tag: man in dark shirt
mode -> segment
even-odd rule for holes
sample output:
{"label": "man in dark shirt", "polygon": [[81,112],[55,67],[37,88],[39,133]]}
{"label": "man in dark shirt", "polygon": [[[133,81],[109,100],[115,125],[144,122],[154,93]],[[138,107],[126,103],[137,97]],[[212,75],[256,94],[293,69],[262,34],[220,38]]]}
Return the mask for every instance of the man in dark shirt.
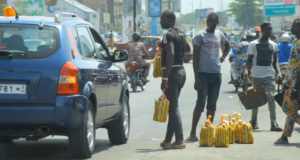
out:
{"label": "man in dark shirt", "polygon": [[[185,70],[183,66],[184,56],[186,51],[189,52],[191,48],[187,42],[184,32],[179,29],[175,27],[175,23],[176,17],[173,11],[166,10],[162,14],[160,23],[162,28],[167,30],[163,37],[162,44],[161,42],[162,50],[162,59],[163,75],[162,79],[161,88],[165,93],[167,98],[170,102],[169,115],[169,119],[166,136],[164,141],[160,145],[165,149],[184,149],[186,146],[183,141],[183,132],[181,119],[180,114],[178,108],[178,99],[182,88],[185,84],[186,76]],[[174,133],[175,133],[176,142],[171,143]]]}

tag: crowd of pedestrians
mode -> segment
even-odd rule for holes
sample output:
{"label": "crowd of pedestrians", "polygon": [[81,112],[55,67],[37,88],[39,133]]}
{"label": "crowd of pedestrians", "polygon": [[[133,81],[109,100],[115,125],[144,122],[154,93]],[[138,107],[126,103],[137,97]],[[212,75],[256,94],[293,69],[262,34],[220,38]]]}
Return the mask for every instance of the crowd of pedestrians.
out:
{"label": "crowd of pedestrians", "polygon": [[[300,80],[299,76],[300,44],[300,19],[296,19],[292,27],[292,33],[298,38],[294,41],[291,54],[287,53],[283,53],[280,49],[283,44],[279,45],[271,39],[272,33],[272,26],[270,22],[263,22],[260,27],[255,27],[256,35],[247,35],[247,40],[242,42],[236,46],[236,50],[241,55],[231,64],[231,69],[232,75],[237,69],[246,68],[244,76],[247,80],[250,76],[254,87],[264,86],[265,91],[268,93],[268,103],[270,114],[270,131],[283,131],[283,136],[274,144],[284,144],[288,143],[287,137],[291,137],[295,122],[300,123],[300,119],[298,114],[300,99]],[[194,38],[192,42],[193,46],[193,66],[195,82],[194,87],[198,95],[193,114],[191,131],[187,141],[198,141],[196,134],[196,129],[200,118],[206,107],[206,116],[211,115],[211,121],[213,122],[222,81],[221,66],[229,52],[231,47],[229,42],[222,32],[216,30],[219,20],[217,13],[211,12],[207,17],[207,28],[199,32]],[[166,10],[162,13],[160,23],[163,29],[166,29],[162,42],[159,43],[162,49],[162,58],[163,74],[161,86],[170,102],[169,120],[165,139],[160,145],[165,149],[182,149],[186,147],[184,140],[181,118],[178,108],[178,100],[181,90],[184,85],[186,78],[185,70],[183,65],[184,53],[191,49],[183,32],[175,26],[176,17],[173,11]],[[284,130],[277,125],[276,116],[276,104],[274,98],[276,85],[275,81],[284,85],[285,95],[282,110],[287,116]],[[289,61],[289,69],[285,79],[282,77],[278,61],[278,57],[288,57]],[[252,110],[251,122],[253,129],[259,129],[257,116],[258,114],[258,108]],[[174,133],[176,141],[171,143]],[[237,80],[234,76],[232,84]],[[284,52],[288,52],[287,48]]]}

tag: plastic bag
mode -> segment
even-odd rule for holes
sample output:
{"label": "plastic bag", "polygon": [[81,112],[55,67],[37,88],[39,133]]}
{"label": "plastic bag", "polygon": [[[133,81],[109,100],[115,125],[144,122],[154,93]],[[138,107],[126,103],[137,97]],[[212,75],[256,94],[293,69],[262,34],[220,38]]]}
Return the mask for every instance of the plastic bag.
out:
{"label": "plastic bag", "polygon": [[162,122],[166,122],[169,110],[169,106],[170,104],[168,100],[165,95],[165,93],[163,93],[163,95],[156,101],[155,102],[155,111],[153,119],[155,121]]}
{"label": "plastic bag", "polygon": [[209,115],[208,119],[203,123],[201,128],[200,137],[199,145],[201,146],[212,147],[214,144],[214,127],[210,120],[211,120],[211,116]]}
{"label": "plastic bag", "polygon": [[162,68],[162,63],[161,54],[159,51],[155,56],[153,60],[153,68],[154,66],[153,74],[154,78],[157,78],[162,77],[163,73]]}
{"label": "plastic bag", "polygon": [[235,138],[235,122],[236,124],[235,120],[237,119],[233,118],[230,118],[229,125],[229,140],[230,144],[231,144],[235,143],[236,139]]}
{"label": "plastic bag", "polygon": [[220,122],[216,129],[215,146],[218,147],[229,147],[230,143],[229,138],[229,121],[224,121],[224,117],[228,117],[228,115],[222,114],[222,118],[221,123]]}
{"label": "plastic bag", "polygon": [[237,120],[237,123],[235,125],[235,135],[236,143],[253,144],[254,142],[253,132],[252,125],[248,122],[247,122],[242,118],[241,114],[236,111],[233,113]]}

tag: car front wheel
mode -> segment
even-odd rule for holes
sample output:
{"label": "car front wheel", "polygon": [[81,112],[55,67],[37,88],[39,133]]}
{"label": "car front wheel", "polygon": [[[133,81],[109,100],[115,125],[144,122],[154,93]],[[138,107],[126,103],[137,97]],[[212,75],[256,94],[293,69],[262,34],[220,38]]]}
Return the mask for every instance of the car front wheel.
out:
{"label": "car front wheel", "polygon": [[84,119],[84,121],[81,127],[76,131],[70,134],[69,139],[69,141],[74,157],[79,158],[90,158],[92,155],[94,151],[95,145],[95,114],[93,108],[93,104],[89,100],[86,115]]}
{"label": "car front wheel", "polygon": [[117,120],[109,125],[108,130],[109,139],[112,144],[124,144],[128,141],[129,137],[130,127],[130,113],[129,100],[127,95],[125,95],[123,105],[121,111]]}

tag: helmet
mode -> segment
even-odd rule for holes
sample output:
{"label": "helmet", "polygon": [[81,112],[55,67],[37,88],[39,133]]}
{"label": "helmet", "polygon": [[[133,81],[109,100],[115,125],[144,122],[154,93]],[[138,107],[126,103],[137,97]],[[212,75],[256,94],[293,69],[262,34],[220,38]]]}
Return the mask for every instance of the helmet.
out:
{"label": "helmet", "polygon": [[138,32],[134,32],[132,36],[132,39],[136,41],[139,41],[141,37],[141,34]]}
{"label": "helmet", "polygon": [[255,31],[261,31],[261,28],[259,27],[255,27]]}
{"label": "helmet", "polygon": [[287,34],[283,34],[280,39],[280,42],[284,42],[289,43],[291,41],[291,37]]}

